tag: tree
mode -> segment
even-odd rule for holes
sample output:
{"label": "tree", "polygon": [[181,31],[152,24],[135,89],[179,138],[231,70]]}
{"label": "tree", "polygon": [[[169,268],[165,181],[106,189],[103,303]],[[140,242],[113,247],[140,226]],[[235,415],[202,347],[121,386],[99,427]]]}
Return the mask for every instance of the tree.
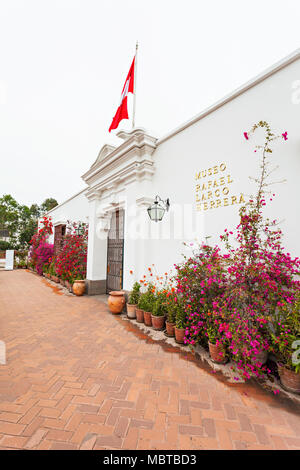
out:
{"label": "tree", "polygon": [[41,204],[40,209],[40,210],[43,214],[49,211],[58,205],[58,202],[53,198],[48,198]]}
{"label": "tree", "polygon": [[25,205],[21,205],[10,195],[3,195],[0,199],[0,229],[7,229],[9,236],[9,240],[8,244],[11,249],[27,249],[37,227],[39,218],[45,213],[58,205],[57,201],[52,198],[47,198],[40,206],[35,203],[29,207]]}
{"label": "tree", "polygon": [[39,212],[34,211],[33,214],[31,208],[30,209],[26,205],[20,206],[20,215],[18,235],[18,242],[21,248],[28,247],[31,240],[37,227],[38,223]]}
{"label": "tree", "polygon": [[41,210],[39,206],[37,205],[39,204],[32,204],[30,207],[30,212],[33,218],[37,219],[39,218],[41,214]]}
{"label": "tree", "polygon": [[10,195],[3,195],[0,199],[0,229],[7,229],[11,239],[15,239],[17,231],[19,222],[19,206],[16,200]]}

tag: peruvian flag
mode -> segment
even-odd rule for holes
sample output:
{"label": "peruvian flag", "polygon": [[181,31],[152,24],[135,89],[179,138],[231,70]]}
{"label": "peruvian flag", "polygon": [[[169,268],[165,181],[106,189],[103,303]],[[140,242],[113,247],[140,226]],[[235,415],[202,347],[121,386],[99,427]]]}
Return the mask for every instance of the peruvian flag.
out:
{"label": "peruvian flag", "polygon": [[117,128],[121,120],[125,119],[129,119],[128,113],[127,102],[127,97],[128,93],[134,93],[134,75],[135,57],[134,57],[124,85],[122,91],[120,103],[116,113],[109,128],[109,133],[113,129]]}

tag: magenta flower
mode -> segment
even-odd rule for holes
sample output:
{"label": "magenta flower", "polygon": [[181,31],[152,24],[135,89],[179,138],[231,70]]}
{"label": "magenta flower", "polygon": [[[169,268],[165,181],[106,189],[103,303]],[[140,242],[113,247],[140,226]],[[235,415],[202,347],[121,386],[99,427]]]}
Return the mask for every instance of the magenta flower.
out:
{"label": "magenta flower", "polygon": [[288,141],[287,135],[287,131],[283,133],[282,132],[282,136],[286,142],[287,139]]}
{"label": "magenta flower", "polygon": [[247,132],[243,132],[245,133],[243,134],[246,140],[249,140],[249,137]]}

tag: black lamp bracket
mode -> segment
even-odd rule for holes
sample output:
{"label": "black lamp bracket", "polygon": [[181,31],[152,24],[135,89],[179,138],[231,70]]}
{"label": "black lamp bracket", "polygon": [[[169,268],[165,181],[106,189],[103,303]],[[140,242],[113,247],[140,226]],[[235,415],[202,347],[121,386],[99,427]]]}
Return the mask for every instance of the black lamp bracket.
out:
{"label": "black lamp bracket", "polygon": [[158,204],[160,201],[165,207],[166,211],[169,211],[170,204],[169,199],[168,197],[166,200],[161,199],[160,196],[156,195],[154,202],[156,204]]}

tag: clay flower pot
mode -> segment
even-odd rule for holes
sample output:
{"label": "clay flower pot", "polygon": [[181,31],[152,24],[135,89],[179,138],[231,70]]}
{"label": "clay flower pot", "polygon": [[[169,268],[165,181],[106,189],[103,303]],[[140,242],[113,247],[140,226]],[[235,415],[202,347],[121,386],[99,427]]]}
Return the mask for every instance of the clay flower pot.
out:
{"label": "clay flower pot", "polygon": [[166,327],[167,335],[173,337],[175,336],[175,323],[171,323],[167,321],[166,322]]}
{"label": "clay flower pot", "polygon": [[175,339],[177,343],[184,344],[185,330],[185,328],[179,328],[175,327]]}
{"label": "clay flower pot", "polygon": [[142,323],[144,322],[144,311],[142,309],[136,308],[135,313],[136,311],[136,318],[137,322]]}
{"label": "clay flower pot", "polygon": [[289,369],[288,369],[281,365],[278,365],[278,371],[280,378],[281,383],[284,389],[291,392],[295,393],[300,394],[300,373],[297,373]]}
{"label": "clay flower pot", "polygon": [[127,302],[127,317],[133,319],[137,318],[136,317],[136,309],[137,305],[133,304],[128,304]]}
{"label": "clay flower pot", "polygon": [[73,284],[72,290],[75,295],[80,296],[84,294],[85,290],[85,280],[75,280]]}
{"label": "clay flower pot", "polygon": [[212,360],[217,363],[223,364],[226,362],[226,358],[225,353],[222,349],[220,345],[213,344],[209,342],[209,352]]}
{"label": "clay flower pot", "polygon": [[151,316],[152,316],[151,312],[148,312],[144,311],[144,322],[146,326],[152,326],[152,320]]}
{"label": "clay flower pot", "polygon": [[151,315],[152,323],[153,328],[156,330],[160,330],[164,329],[165,320],[165,316],[159,316]]}
{"label": "clay flower pot", "polygon": [[120,314],[122,311],[125,305],[125,301],[124,292],[120,291],[112,291],[109,293],[108,302],[108,306],[112,314]]}
{"label": "clay flower pot", "polygon": [[253,362],[257,362],[262,363],[262,365],[266,364],[268,357],[268,351],[264,350],[263,350],[259,352],[255,358],[255,361]]}

